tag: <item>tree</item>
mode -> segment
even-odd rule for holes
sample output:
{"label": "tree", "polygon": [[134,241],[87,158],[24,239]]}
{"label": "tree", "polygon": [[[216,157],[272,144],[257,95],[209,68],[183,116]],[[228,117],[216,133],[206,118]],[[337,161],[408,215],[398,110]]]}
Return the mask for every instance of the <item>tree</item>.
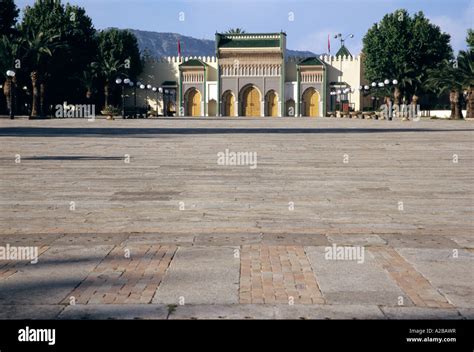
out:
{"label": "tree", "polygon": [[458,64],[453,60],[446,60],[440,67],[429,71],[429,77],[425,82],[429,88],[441,95],[449,92],[449,97],[451,113],[450,119],[462,119],[462,115],[461,96],[462,86],[460,73],[456,66]]}
{"label": "tree", "polygon": [[19,11],[14,2],[14,0],[0,0],[0,36],[7,35],[12,35],[14,32],[14,27],[16,23],[17,18],[19,14]]}
{"label": "tree", "polygon": [[247,32],[244,29],[240,28],[232,28],[228,30],[224,33],[229,34],[244,34]]}
{"label": "tree", "polygon": [[34,5],[25,7],[23,18],[19,27],[22,34],[31,37],[43,32],[43,38],[54,38],[54,43],[48,43],[55,46],[54,55],[50,56],[47,61],[43,63],[40,81],[43,102],[49,95],[59,102],[83,99],[83,89],[81,78],[88,65],[95,60],[96,54],[95,30],[91,19],[86,15],[85,10],[79,7],[70,5],[63,5],[61,1],[43,0],[37,0]]}
{"label": "tree", "polygon": [[138,47],[138,43],[136,37],[130,32],[126,30],[120,30],[113,28],[99,32],[97,40],[98,42],[98,64],[104,89],[105,103],[105,107],[109,106],[110,90],[110,86],[117,75],[124,75],[134,80],[143,70],[143,65]]}
{"label": "tree", "polygon": [[467,51],[461,51],[458,56],[457,60],[459,73],[461,77],[461,82],[462,86],[466,93],[467,103],[467,112],[466,117],[474,120],[474,49],[471,49]]}
{"label": "tree", "polygon": [[4,83],[3,86],[3,91],[6,98],[7,104],[8,109],[10,109],[13,103],[11,99],[12,95],[10,93],[16,84],[17,80],[16,75],[13,79],[9,79],[6,75],[6,71],[15,68],[15,60],[19,59],[22,54],[22,42],[20,38],[12,36],[4,35],[0,39],[0,73],[3,78]]}
{"label": "tree", "polygon": [[48,61],[53,55],[56,49],[60,48],[62,44],[56,40],[60,37],[57,35],[46,34],[42,32],[38,32],[28,31],[24,36],[25,62],[29,69],[32,89],[32,108],[30,116],[33,118],[44,114],[45,82],[47,75],[46,67],[48,67]]}
{"label": "tree", "polygon": [[469,50],[472,51],[474,50],[474,31],[473,29],[469,29],[468,32],[467,39],[466,39],[468,47]]}
{"label": "tree", "polygon": [[[440,95],[449,92],[451,108],[451,119],[462,119],[462,103],[463,93],[465,92],[467,100],[467,118],[474,118],[474,50],[471,49],[467,51],[460,51],[455,60],[445,60],[441,66],[428,71],[428,76],[426,83],[431,89]],[[470,46],[469,41],[472,31],[470,31],[467,38],[468,46]]]}
{"label": "tree", "polygon": [[450,45],[450,35],[442,33],[439,27],[430,23],[421,12],[416,13],[412,18],[406,10],[398,10],[393,13],[385,15],[380,23],[373,25],[368,31],[363,40],[364,65],[366,78],[371,81],[376,81],[388,78],[394,78],[398,80],[402,96],[408,98],[413,95],[415,96],[426,92],[423,82],[427,79],[428,70],[437,68],[446,60],[453,59],[453,54]]}

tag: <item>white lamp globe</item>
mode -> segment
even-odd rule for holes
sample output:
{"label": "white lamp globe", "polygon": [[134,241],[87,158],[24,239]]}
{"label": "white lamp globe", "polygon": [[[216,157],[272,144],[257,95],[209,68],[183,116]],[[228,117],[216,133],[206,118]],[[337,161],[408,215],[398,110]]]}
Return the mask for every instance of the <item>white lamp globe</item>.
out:
{"label": "white lamp globe", "polygon": [[123,82],[126,84],[129,84],[131,82],[130,79],[126,78],[126,80],[125,78]]}
{"label": "white lamp globe", "polygon": [[122,79],[118,78],[115,80],[116,84],[121,84],[122,83]]}

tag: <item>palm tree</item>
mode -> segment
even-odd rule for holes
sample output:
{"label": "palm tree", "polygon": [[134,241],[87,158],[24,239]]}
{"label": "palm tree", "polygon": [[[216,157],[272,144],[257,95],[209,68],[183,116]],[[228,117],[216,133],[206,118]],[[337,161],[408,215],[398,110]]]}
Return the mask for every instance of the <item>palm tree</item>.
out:
{"label": "palm tree", "polygon": [[86,92],[85,96],[88,101],[91,99],[94,93],[94,85],[96,81],[100,74],[99,69],[99,65],[97,62],[93,62],[87,66],[87,68],[78,79],[82,85],[82,86],[86,88]]}
{"label": "palm tree", "polygon": [[474,118],[474,51],[471,47],[471,49],[467,51],[460,51],[458,58],[458,68],[460,76],[462,89],[466,92],[467,98],[467,111],[466,118]]}
{"label": "palm tree", "polygon": [[6,71],[11,69],[15,67],[14,62],[17,59],[21,57],[22,46],[22,42],[20,38],[11,36],[3,35],[0,40],[0,74],[4,77],[3,91],[7,101],[7,106],[9,110],[13,103],[11,99],[12,95],[10,94],[11,90],[16,83],[16,76],[12,79],[6,78]]}
{"label": "palm tree", "polygon": [[470,50],[468,51],[461,51],[454,62],[449,61],[445,61],[440,68],[429,72],[429,77],[426,82],[432,89],[441,95],[449,91],[449,95],[451,107],[451,119],[462,119],[462,93],[466,91],[467,99],[467,118],[474,118],[474,51]]}
{"label": "palm tree", "polygon": [[461,93],[462,91],[461,75],[455,62],[446,59],[439,68],[428,71],[428,77],[425,83],[426,83],[427,87],[438,93],[439,96],[448,92],[449,92],[449,97],[451,112],[450,119],[462,119]]}
{"label": "palm tree", "polygon": [[60,35],[49,35],[42,32],[34,33],[30,31],[26,33],[24,43],[26,60],[30,69],[30,76],[32,88],[32,108],[30,116],[33,118],[38,116],[39,111],[43,115],[43,105],[46,92],[47,64],[47,59],[53,56],[54,51],[64,45],[57,41]]}
{"label": "palm tree", "polygon": [[104,85],[105,107],[109,107],[110,89],[110,84],[113,79],[120,71],[125,65],[119,60],[114,58],[112,54],[101,56],[99,64],[100,70],[101,75],[105,81]]}
{"label": "palm tree", "polygon": [[227,34],[244,34],[247,32],[244,29],[240,28],[232,28],[228,30],[224,33]]}

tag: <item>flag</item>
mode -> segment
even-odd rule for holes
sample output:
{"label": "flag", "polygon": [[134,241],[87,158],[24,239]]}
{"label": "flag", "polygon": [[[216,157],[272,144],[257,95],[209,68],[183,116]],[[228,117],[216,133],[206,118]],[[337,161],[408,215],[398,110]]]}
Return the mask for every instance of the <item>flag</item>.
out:
{"label": "flag", "polygon": [[178,41],[178,56],[180,60],[181,57],[181,44],[179,39]]}
{"label": "flag", "polygon": [[328,35],[328,53],[330,56],[331,52],[331,48],[330,39],[330,35]]}

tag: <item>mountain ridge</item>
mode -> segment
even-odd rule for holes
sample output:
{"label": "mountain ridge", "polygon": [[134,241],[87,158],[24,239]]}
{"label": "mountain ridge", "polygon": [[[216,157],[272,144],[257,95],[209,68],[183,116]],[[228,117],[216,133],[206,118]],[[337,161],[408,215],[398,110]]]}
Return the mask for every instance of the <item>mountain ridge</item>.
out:
{"label": "mountain ridge", "polygon": [[[158,58],[170,56],[177,56],[178,52],[177,45],[179,39],[181,45],[181,52],[182,56],[215,56],[215,41],[208,39],[199,39],[192,37],[170,32],[158,32],[133,29],[127,29],[136,36],[140,51],[154,58]],[[310,51],[302,51],[287,49],[287,56],[294,56],[305,57],[314,56],[320,56]]]}

